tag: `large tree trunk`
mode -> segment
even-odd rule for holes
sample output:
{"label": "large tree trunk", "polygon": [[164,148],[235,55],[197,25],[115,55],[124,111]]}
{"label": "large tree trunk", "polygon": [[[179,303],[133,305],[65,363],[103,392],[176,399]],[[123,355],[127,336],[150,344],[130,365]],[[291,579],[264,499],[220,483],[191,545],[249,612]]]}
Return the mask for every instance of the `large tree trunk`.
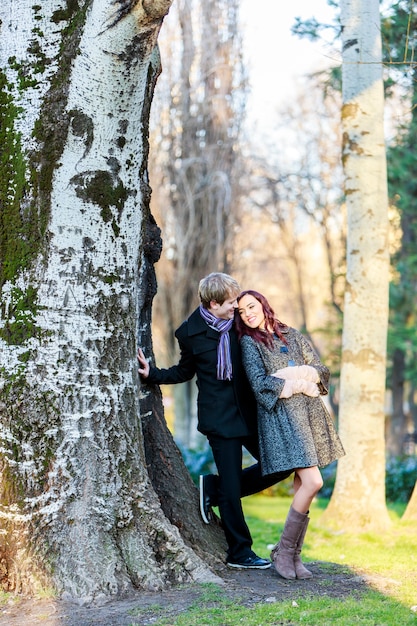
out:
{"label": "large tree trunk", "polygon": [[324,518],[347,527],[376,529],[389,525],[389,520],[385,500],[385,480],[384,409],[387,325],[388,315],[388,208],[383,117],[384,110],[379,5],[378,0],[342,0],[341,5],[343,60],[343,160],[348,221],[347,258],[347,273],[344,315],[339,423],[341,437],[347,452],[347,456],[339,461],[334,493]]}
{"label": "large tree trunk", "polygon": [[[68,597],[90,599],[128,591],[133,586],[157,590],[171,582],[214,578],[203,561],[181,538],[179,508],[171,496],[169,502],[174,525],[165,516],[149,478],[139,416],[141,412],[155,441],[164,441],[167,456],[154,462],[161,468],[173,457],[170,492],[177,495],[183,483],[189,506],[178,498],[185,519],[196,502],[195,488],[183,480],[184,468],[162,420],[160,397],[142,390],[139,398],[135,357],[138,334],[142,345],[150,340],[150,309],[155,287],[153,265],[160,252],[159,232],[149,213],[149,190],[147,175],[149,109],[160,64],[155,40],[172,0],[143,0],[139,2],[96,0],[71,4],[59,11],[52,0],[35,5],[27,0],[3,0],[0,8],[1,30],[1,201],[0,282],[1,286],[0,349],[1,384],[0,461],[1,476],[0,541],[3,588],[31,592],[49,586]],[[188,543],[197,519],[191,515],[186,538]],[[148,466],[153,467],[151,444],[147,451]]]}

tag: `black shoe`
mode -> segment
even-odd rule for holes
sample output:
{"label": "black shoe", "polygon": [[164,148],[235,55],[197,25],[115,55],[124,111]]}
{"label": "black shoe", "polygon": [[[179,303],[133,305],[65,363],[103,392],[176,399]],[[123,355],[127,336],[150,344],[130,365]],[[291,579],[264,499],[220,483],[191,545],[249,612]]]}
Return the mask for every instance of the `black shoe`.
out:
{"label": "black shoe", "polygon": [[248,557],[244,559],[237,561],[232,561],[228,560],[226,563],[228,567],[240,569],[267,569],[271,567],[271,563],[269,560],[263,559],[255,555],[254,557]]}
{"label": "black shoe", "polygon": [[200,513],[204,523],[209,524],[212,518],[211,503],[209,495],[205,487],[205,483],[208,476],[200,475],[199,479],[200,499]]}

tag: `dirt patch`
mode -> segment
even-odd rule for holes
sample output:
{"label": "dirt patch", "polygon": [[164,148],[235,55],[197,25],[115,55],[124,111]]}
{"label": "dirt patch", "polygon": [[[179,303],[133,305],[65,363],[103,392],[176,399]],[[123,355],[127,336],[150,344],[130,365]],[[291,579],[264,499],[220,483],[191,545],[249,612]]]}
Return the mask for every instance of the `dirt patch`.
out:
{"label": "dirt patch", "polygon": [[194,605],[216,606],[216,595],[220,603],[227,599],[243,606],[252,606],[258,603],[282,601],[317,595],[343,599],[348,596],[358,597],[369,587],[368,580],[348,568],[340,565],[324,562],[316,562],[307,564],[315,576],[308,580],[287,581],[278,576],[273,569],[245,571],[233,570],[223,567],[215,572],[224,580],[224,585],[218,588],[218,593],[208,592],[208,586],[195,584],[182,585],[163,592],[138,592],[128,598],[113,600],[103,605],[85,607],[59,600],[33,600],[16,598],[0,610],[0,626],[147,626],[155,623],[160,619],[169,617],[173,618]]}

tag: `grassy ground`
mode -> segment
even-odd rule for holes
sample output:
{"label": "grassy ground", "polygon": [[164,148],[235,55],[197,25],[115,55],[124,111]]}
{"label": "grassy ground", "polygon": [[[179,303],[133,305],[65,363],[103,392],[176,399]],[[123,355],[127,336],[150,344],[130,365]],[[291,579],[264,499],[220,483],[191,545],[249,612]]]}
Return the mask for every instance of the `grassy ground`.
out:
{"label": "grassy ground", "polygon": [[[308,626],[400,626],[417,625],[417,529],[415,525],[402,523],[400,519],[404,506],[391,507],[390,513],[393,521],[392,530],[378,536],[368,533],[358,534],[336,533],[321,526],[320,517],[326,502],[318,501],[313,506],[310,513],[311,519],[303,553],[304,561],[320,562],[320,572],[343,565],[350,574],[354,571],[366,581],[366,591],[358,596],[355,592],[342,598],[319,594],[300,598],[295,587],[293,600],[280,602],[262,603],[249,608],[231,602],[220,589],[208,586],[195,605],[175,619],[161,620],[155,623],[173,626],[268,626],[302,624]],[[289,499],[257,495],[244,500],[245,514],[254,539],[254,549],[261,556],[268,557],[271,545],[277,541],[290,504]]]}
{"label": "grassy ground", "polygon": [[[320,525],[320,515],[328,502],[318,501],[312,507],[310,514],[311,519],[303,550],[303,559],[342,564],[358,572],[375,578],[382,577],[385,581],[390,596],[407,606],[417,605],[417,529],[415,524],[407,524],[399,520],[406,505],[395,505],[389,509],[393,525],[389,532],[379,535],[367,533],[353,534],[330,531]],[[255,551],[259,550],[262,556],[268,554],[267,544],[275,543],[283,526],[289,504],[287,499],[256,496],[244,500],[244,510],[254,538]]]}
{"label": "grassy ground", "polygon": [[[285,581],[273,569],[248,572],[226,570],[224,565],[218,573],[222,579],[222,584],[185,583],[159,593],[139,591],[131,597],[91,607],[74,605],[52,598],[38,600],[15,597],[10,594],[0,594],[0,626],[143,626],[413,626],[417,626],[417,525],[403,523],[400,519],[404,506],[391,507],[392,528],[382,535],[367,533],[337,533],[324,527],[320,519],[327,502],[317,501],[310,510],[311,520],[303,552],[303,559],[314,573],[314,577],[306,581]],[[245,514],[254,539],[254,549],[261,556],[268,558],[271,544],[275,544],[281,531],[291,502],[289,498],[272,497],[259,495],[244,499]]]}

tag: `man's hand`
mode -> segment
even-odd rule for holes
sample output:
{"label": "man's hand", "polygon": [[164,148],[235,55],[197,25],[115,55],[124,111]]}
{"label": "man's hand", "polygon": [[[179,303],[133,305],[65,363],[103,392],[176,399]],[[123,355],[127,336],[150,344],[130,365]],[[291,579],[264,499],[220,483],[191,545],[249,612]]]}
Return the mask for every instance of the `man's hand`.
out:
{"label": "man's hand", "polygon": [[137,358],[138,362],[140,366],[138,369],[138,374],[139,372],[140,376],[146,379],[149,375],[150,367],[148,362],[144,355],[143,351],[139,348],[138,347]]}

